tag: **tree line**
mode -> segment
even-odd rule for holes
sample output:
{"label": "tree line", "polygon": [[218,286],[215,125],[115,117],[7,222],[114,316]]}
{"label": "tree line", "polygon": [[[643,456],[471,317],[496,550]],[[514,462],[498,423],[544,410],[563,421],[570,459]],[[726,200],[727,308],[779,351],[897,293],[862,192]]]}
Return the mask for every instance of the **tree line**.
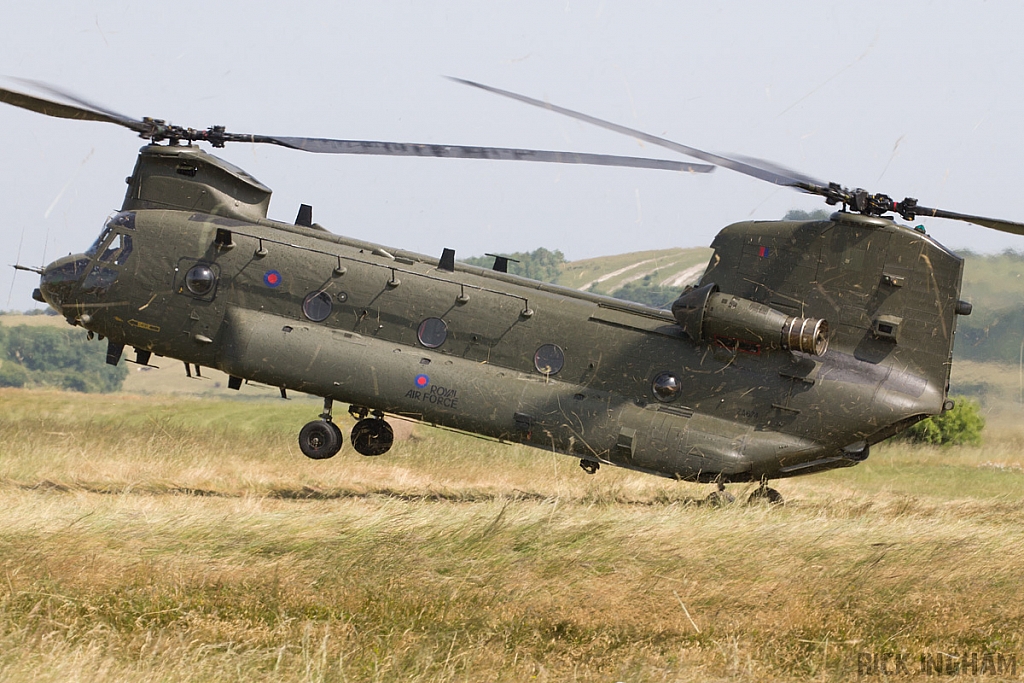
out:
{"label": "tree line", "polygon": [[73,391],[106,393],[119,391],[128,374],[125,363],[112,366],[105,363],[105,344],[89,341],[84,330],[77,328],[62,329],[48,326],[4,326],[0,318],[0,387],[53,387]]}

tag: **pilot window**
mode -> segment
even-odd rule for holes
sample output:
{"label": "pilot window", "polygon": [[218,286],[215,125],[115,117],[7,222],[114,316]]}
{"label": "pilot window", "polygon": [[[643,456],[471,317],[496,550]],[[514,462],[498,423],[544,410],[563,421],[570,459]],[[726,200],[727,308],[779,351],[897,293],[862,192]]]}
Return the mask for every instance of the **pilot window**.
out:
{"label": "pilot window", "polygon": [[122,266],[132,252],[132,239],[130,235],[118,233],[106,248],[103,254],[99,259],[101,262],[105,262],[115,266]]}
{"label": "pilot window", "polygon": [[85,252],[86,256],[93,257],[99,252],[101,247],[106,243],[112,231],[111,227],[106,227],[101,233],[101,234],[96,240]]}
{"label": "pilot window", "polygon": [[113,230],[108,226],[89,249],[85,252],[87,256],[94,257],[99,254],[98,260],[114,266],[122,266],[132,252],[132,236],[122,233],[112,234]]}

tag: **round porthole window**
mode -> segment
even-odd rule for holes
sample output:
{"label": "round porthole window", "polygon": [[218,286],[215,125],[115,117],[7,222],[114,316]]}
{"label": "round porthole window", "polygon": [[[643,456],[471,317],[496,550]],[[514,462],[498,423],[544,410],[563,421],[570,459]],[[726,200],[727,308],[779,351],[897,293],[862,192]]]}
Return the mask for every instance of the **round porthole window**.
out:
{"label": "round porthole window", "polygon": [[545,344],[538,349],[535,354],[535,366],[538,371],[545,375],[553,375],[558,373],[562,368],[564,364],[564,354],[562,350],[559,346],[552,344]]}
{"label": "round porthole window", "polygon": [[447,324],[442,320],[438,318],[427,318],[421,322],[417,334],[419,342],[426,348],[438,348],[444,343],[447,337]]}
{"label": "round porthole window", "polygon": [[333,309],[333,301],[331,295],[326,292],[321,291],[319,292],[313,292],[306,296],[302,306],[303,312],[308,319],[314,322],[321,322],[327,318],[331,313]]}
{"label": "round porthole window", "polygon": [[654,380],[652,384],[652,389],[655,396],[659,401],[666,402],[674,401],[681,393],[682,385],[680,378],[673,373],[665,372],[658,375]]}
{"label": "round porthole window", "polygon": [[186,274],[185,279],[185,284],[189,292],[197,296],[205,296],[211,293],[216,281],[216,277],[212,269],[207,264],[197,264],[190,269]]}

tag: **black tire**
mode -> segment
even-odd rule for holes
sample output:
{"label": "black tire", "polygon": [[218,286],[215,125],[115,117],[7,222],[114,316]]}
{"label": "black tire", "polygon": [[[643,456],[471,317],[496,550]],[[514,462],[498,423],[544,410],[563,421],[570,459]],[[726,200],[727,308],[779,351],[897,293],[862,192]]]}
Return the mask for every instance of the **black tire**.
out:
{"label": "black tire", "polygon": [[750,495],[747,501],[747,505],[766,503],[773,506],[784,504],[784,499],[778,491],[772,488],[766,487],[762,487],[754,490]]}
{"label": "black tire", "polygon": [[377,456],[386,453],[392,446],[394,439],[394,433],[392,428],[385,420],[377,418],[364,418],[356,423],[353,428],[350,437],[354,449],[359,453],[365,456]]}
{"label": "black tire", "polygon": [[343,437],[343,433],[340,427],[332,421],[328,423],[333,429],[336,434],[338,440],[339,448],[343,445],[344,440]]}
{"label": "black tire", "polygon": [[320,460],[332,457],[338,453],[342,445],[342,437],[340,429],[332,423],[325,420],[317,420],[307,423],[300,432],[298,439],[300,449],[305,456],[315,460]]}

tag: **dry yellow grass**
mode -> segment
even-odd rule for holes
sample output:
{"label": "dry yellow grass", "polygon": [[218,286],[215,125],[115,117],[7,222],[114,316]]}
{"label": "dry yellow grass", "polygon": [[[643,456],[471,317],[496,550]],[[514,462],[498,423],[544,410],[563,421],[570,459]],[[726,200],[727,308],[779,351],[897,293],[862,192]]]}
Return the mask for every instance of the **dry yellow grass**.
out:
{"label": "dry yellow grass", "polygon": [[708,489],[607,468],[588,478],[570,458],[421,428],[382,458],[364,458],[347,449],[331,461],[304,460],[294,444],[296,429],[318,412],[318,403],[79,395],[9,390],[0,393],[0,681],[221,680],[532,680],[549,681],[844,680],[857,678],[857,653],[996,652],[1016,656],[1024,670],[1019,592],[1024,562],[1024,432],[1003,424],[982,449],[880,448],[859,468],[779,483],[789,502],[784,508],[695,505]]}

